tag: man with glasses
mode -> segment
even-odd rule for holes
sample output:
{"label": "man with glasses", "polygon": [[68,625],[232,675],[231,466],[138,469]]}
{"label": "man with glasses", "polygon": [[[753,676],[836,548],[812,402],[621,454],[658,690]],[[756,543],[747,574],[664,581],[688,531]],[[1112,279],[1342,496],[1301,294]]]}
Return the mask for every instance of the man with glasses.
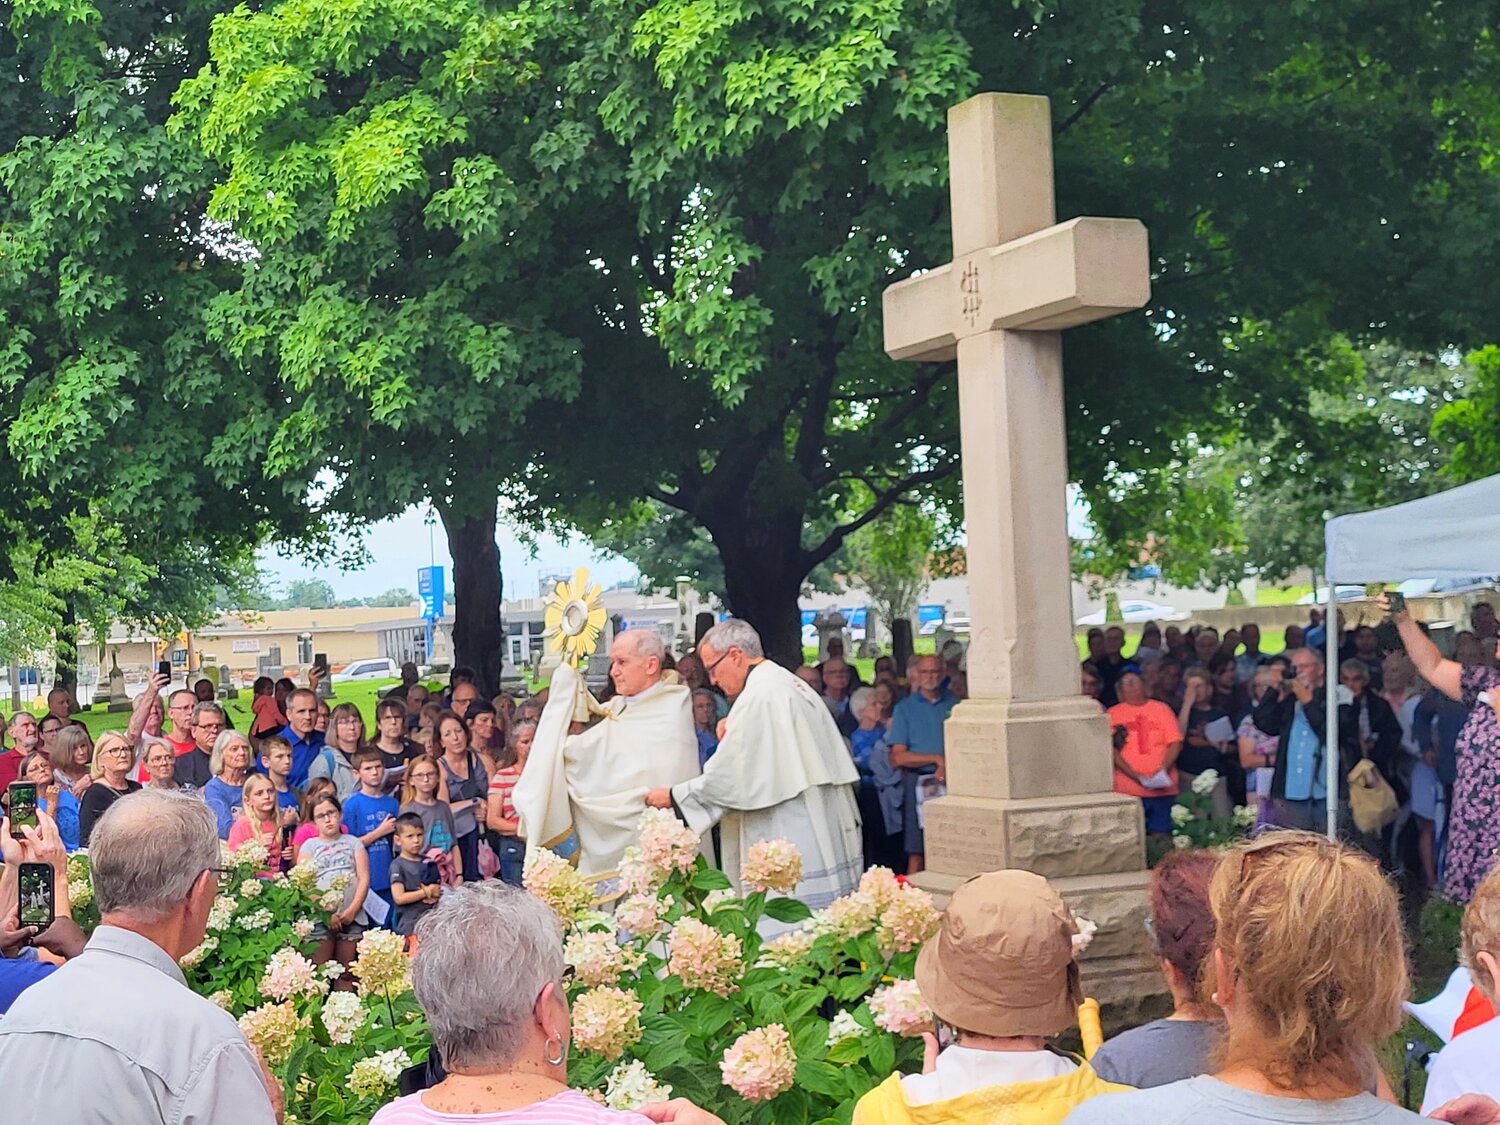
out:
{"label": "man with glasses", "polygon": [[169,695],[167,707],[167,716],[171,724],[170,730],[164,736],[179,757],[191,752],[197,745],[192,729],[192,713],[198,701],[194,693],[187,689],[178,689]]}
{"label": "man with glasses", "polygon": [[[863,868],[863,846],[855,790],[859,777],[851,753],[821,696],[793,674],[765,658],[759,635],[749,623],[731,618],[708,630],[697,647],[710,681],[720,686],[733,701],[717,751],[704,765],[702,775],[647,794],[647,804],[672,808],[705,840],[715,824],[721,829],[722,867],[740,894],[749,893],[740,878],[741,864],[750,847],[759,841],[785,839],[799,848],[804,876],[791,893],[816,910],[857,887]],[[762,933],[778,931],[774,924],[762,923]]]}
{"label": "man with glasses", "polygon": [[[918,788],[924,778],[933,777],[938,785],[946,784],[945,763],[944,724],[958,700],[943,687],[944,663],[938,655],[922,655],[915,666],[913,692],[895,705],[887,741],[890,747],[890,763],[903,771],[903,829],[908,875],[924,870],[924,834],[917,814]],[[1114,682],[1100,671],[1105,691],[1112,692]]]}
{"label": "man with glasses", "polygon": [[[1293,678],[1281,678],[1264,696],[1253,712],[1253,724],[1266,735],[1281,737],[1271,784],[1271,796],[1274,822],[1278,827],[1326,832],[1327,802],[1326,777],[1327,758],[1325,697],[1327,692],[1324,656],[1317,650],[1306,646],[1288,653]],[[1352,760],[1339,762],[1340,797],[1347,797],[1346,775],[1358,759],[1357,752]],[[1347,800],[1341,800],[1340,834],[1347,816]]]}
{"label": "man with glasses", "polygon": [[212,814],[199,799],[182,794],[147,789],[111,806],[95,825],[90,846],[92,885],[102,920],[80,954],[21,994],[0,1024],[0,1080],[6,1120],[144,1124],[190,1121],[273,1125],[281,1090],[259,1062],[230,1014],[189,990],[177,961],[201,943],[219,887],[220,843]]}
{"label": "man with glasses", "polygon": [[212,748],[219,735],[226,727],[225,716],[220,706],[214,702],[197,702],[191,709],[188,721],[193,740],[192,749],[178,756],[174,774],[177,784],[202,790],[212,778],[211,759]]}

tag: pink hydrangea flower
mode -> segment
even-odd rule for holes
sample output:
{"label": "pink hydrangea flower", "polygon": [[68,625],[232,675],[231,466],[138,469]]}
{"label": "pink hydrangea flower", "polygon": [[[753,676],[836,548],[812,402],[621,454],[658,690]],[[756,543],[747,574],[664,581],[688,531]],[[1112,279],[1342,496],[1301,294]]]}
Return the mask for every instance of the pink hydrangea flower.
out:
{"label": "pink hydrangea flower", "polygon": [[796,1059],[788,1032],[780,1023],[745,1032],[726,1050],[720,1065],[723,1083],[748,1101],[762,1101],[771,1099],[791,1088],[795,1081]]}
{"label": "pink hydrangea flower", "polygon": [[724,996],[737,989],[735,982],[742,972],[743,946],[736,935],[721,933],[700,920],[685,917],[673,929],[670,936],[668,972],[677,976],[687,988],[697,988]]}
{"label": "pink hydrangea flower", "polygon": [[640,834],[639,841],[640,858],[644,863],[666,874],[674,870],[685,873],[693,869],[699,852],[700,840],[698,835],[684,825],[668,810],[648,808],[639,821]]}
{"label": "pink hydrangea flower", "polygon": [[626,1049],[640,1040],[642,1033],[640,1018],[642,1004],[634,994],[614,987],[599,987],[583,993],[572,1003],[571,1022],[573,1043],[581,1050],[596,1052],[609,1061],[617,1059]]}
{"label": "pink hydrangea flower", "polygon": [[878,910],[884,910],[895,895],[900,891],[902,884],[890,869],[882,866],[875,866],[866,871],[862,877],[858,889],[873,900]]}
{"label": "pink hydrangea flower", "polygon": [[641,953],[622,948],[613,933],[601,931],[571,934],[564,945],[564,956],[566,963],[574,967],[577,980],[588,986],[613,985],[625,971],[639,967],[643,959]]}
{"label": "pink hydrangea flower", "polygon": [[635,938],[648,938],[655,935],[662,927],[665,915],[674,903],[672,896],[659,898],[649,895],[634,895],[621,901],[615,911],[615,921],[620,929]]}
{"label": "pink hydrangea flower", "polygon": [[784,839],[756,841],[748,850],[741,866],[741,879],[752,891],[790,893],[802,879],[803,862],[799,851],[792,843]]}
{"label": "pink hydrangea flower", "polygon": [[867,1003],[875,1024],[883,1030],[902,1036],[914,1036],[931,1029],[933,1017],[931,1010],[921,995],[915,982],[911,980],[898,980],[875,991],[868,999]]}
{"label": "pink hydrangea flower", "polygon": [[912,884],[898,884],[895,893],[890,895],[880,911],[876,932],[881,949],[888,955],[897,952],[907,952],[931,938],[940,928],[941,916],[929,894]]}
{"label": "pink hydrangea flower", "polygon": [[316,967],[296,950],[285,948],[277,951],[268,960],[259,985],[259,990],[264,997],[276,1001],[283,1001],[304,996],[321,995],[328,985],[318,977]]}

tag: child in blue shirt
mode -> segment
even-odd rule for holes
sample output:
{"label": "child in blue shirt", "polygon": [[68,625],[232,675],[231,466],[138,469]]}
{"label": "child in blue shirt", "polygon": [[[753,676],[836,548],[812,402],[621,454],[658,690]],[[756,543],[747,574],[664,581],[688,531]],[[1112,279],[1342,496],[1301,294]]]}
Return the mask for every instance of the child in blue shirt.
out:
{"label": "child in blue shirt", "polygon": [[392,908],[381,925],[389,930],[394,922],[394,901],[391,894],[392,836],[400,806],[396,799],[383,793],[385,766],[383,757],[378,750],[366,749],[356,752],[351,759],[358,782],[357,790],[344,804],[342,822],[345,830],[360,839],[368,852],[370,869],[370,890]]}

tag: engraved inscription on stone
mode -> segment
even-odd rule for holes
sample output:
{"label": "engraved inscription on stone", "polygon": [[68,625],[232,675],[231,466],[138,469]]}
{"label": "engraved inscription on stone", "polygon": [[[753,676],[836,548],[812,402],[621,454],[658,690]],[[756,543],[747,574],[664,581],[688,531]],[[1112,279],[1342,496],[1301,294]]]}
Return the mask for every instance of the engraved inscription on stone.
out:
{"label": "engraved inscription on stone", "polygon": [[979,272],[976,262],[970,261],[965,267],[961,275],[960,287],[961,291],[961,314],[971,329],[977,324],[981,305],[980,280]]}

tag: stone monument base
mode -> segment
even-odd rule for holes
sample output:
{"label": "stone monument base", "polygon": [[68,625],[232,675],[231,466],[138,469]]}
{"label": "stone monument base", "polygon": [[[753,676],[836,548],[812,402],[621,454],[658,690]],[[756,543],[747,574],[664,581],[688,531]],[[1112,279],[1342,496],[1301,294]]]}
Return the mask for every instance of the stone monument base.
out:
{"label": "stone monument base", "polygon": [[1145,865],[1144,823],[1139,799],[1108,792],[1053,797],[1010,799],[950,795],[926,804],[926,870],[913,880],[941,903],[974,874],[1015,867],[1046,876],[1077,914],[1098,926],[1092,941],[1080,960],[1085,993],[1101,1002],[1107,1032],[1139,1024],[1169,1011],[1165,985],[1144,926],[1149,910],[1149,873]]}

